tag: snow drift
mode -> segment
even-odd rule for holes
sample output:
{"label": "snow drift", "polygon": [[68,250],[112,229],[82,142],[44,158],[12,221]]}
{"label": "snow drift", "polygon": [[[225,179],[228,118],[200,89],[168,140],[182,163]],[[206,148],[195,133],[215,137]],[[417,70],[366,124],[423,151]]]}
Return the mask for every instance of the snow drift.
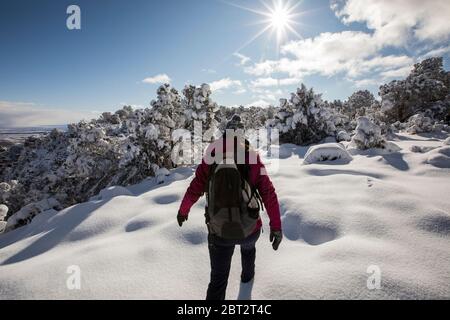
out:
{"label": "snow drift", "polygon": [[[351,163],[337,166],[330,162],[300,166],[308,148],[291,145],[280,145],[279,171],[272,172],[277,166],[276,159],[263,157],[278,193],[281,206],[284,240],[276,253],[270,246],[267,219],[264,215],[264,232],[257,244],[256,276],[251,296],[257,299],[450,299],[450,198],[450,170],[427,163],[429,154],[410,152],[411,145],[441,148],[444,140],[414,136],[400,135],[396,141],[402,150],[388,154],[355,154]],[[187,223],[179,229],[175,218],[179,203],[192,177],[193,168],[179,168],[172,171],[161,185],[153,178],[123,190],[104,192],[101,198],[72,206],[61,211],[49,210],[39,215],[29,224],[0,236],[0,299],[204,299],[209,277],[209,262],[203,212],[204,199],[194,206]],[[236,299],[239,295],[240,258],[236,249],[227,294],[227,299]],[[69,266],[79,266],[81,273],[81,290],[69,290],[67,284]],[[381,288],[372,290],[367,288],[367,280],[374,265],[381,270]]]}

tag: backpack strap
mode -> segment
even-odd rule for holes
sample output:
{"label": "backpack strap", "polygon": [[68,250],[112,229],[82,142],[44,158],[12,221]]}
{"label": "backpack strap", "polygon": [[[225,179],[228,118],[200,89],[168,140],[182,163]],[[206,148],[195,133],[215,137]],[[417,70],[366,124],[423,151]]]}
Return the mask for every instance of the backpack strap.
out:
{"label": "backpack strap", "polygon": [[264,211],[264,205],[262,199],[262,198],[259,193],[257,189],[255,188],[257,187],[252,187],[252,191],[256,198],[258,202],[259,206],[262,211]]}

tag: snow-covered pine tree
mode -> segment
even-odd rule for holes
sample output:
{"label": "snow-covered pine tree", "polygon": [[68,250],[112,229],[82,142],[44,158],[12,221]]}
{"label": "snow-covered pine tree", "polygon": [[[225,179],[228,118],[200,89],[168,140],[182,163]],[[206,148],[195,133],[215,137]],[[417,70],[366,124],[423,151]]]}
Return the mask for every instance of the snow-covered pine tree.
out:
{"label": "snow-covered pine tree", "polygon": [[202,130],[203,142],[207,143],[215,140],[220,134],[219,126],[220,122],[219,113],[219,107],[217,103],[213,102],[210,96],[211,94],[210,86],[207,84],[202,84],[201,86],[197,87],[190,85],[185,86],[183,93],[184,96],[183,103],[186,119],[186,123],[185,128],[193,133],[195,121],[202,123]]}
{"label": "snow-covered pine tree", "polygon": [[328,136],[335,136],[337,130],[337,126],[343,125],[342,118],[336,111],[327,104],[323,102],[320,94],[315,94],[312,88],[308,90],[304,84],[294,93],[292,93],[289,101],[285,99],[280,99],[280,107],[279,111],[276,115],[274,120],[268,123],[269,126],[277,128],[280,134],[280,142],[285,143],[294,143],[300,145],[308,145],[319,141]]}
{"label": "snow-covered pine tree", "polygon": [[446,72],[443,67],[443,61],[442,57],[433,57],[416,64],[408,77],[404,80],[395,80],[380,87],[380,91],[382,110],[384,112],[389,123],[395,123],[396,121],[405,122],[412,116],[417,113],[430,109],[433,120],[444,120],[450,113],[450,72]]}
{"label": "snow-covered pine tree", "polygon": [[344,104],[344,110],[352,120],[356,120],[358,117],[366,115],[366,109],[369,113],[371,111],[369,110],[376,101],[373,95],[370,91],[366,90],[360,90],[353,93]]}
{"label": "snow-covered pine tree", "polygon": [[151,102],[150,118],[146,120],[145,125],[147,126],[145,132],[146,137],[155,140],[156,145],[149,144],[149,153],[155,157],[157,166],[162,167],[171,168],[173,165],[170,158],[171,150],[174,144],[172,140],[172,134],[174,130],[185,127],[186,121],[186,117],[184,113],[182,100],[177,90],[168,84],[164,84],[159,87],[157,91],[157,99]]}

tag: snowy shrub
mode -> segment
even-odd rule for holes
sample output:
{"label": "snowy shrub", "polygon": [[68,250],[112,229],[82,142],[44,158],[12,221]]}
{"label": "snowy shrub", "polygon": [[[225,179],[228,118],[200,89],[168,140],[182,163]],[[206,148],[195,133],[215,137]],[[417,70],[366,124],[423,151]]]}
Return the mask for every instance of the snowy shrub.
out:
{"label": "snowy shrub", "polygon": [[305,156],[303,163],[306,164],[310,164],[325,161],[332,161],[340,159],[346,161],[351,161],[352,157],[345,148],[341,144],[337,143],[327,143],[313,146],[309,148]]}
{"label": "snowy shrub", "polygon": [[358,149],[363,150],[373,148],[383,148],[385,145],[385,141],[381,133],[381,128],[375,124],[371,122],[368,118],[364,117],[360,117],[357,121],[356,134],[352,137],[351,141],[351,145]]}
{"label": "snowy shrub", "polygon": [[6,218],[8,211],[8,207],[6,205],[2,204],[0,204],[0,221],[2,221]]}
{"label": "snowy shrub", "polygon": [[241,122],[243,123],[246,130],[251,129],[257,130],[265,126],[266,122],[271,120],[277,112],[276,108],[272,106],[265,108],[257,107],[253,106],[247,107],[242,106],[236,107],[225,107],[221,106],[219,112],[221,120],[219,127],[223,131],[227,122],[234,114],[238,114],[241,118]]}
{"label": "snowy shrub", "polygon": [[350,141],[351,139],[350,133],[349,135],[346,131],[339,131],[336,137],[337,142],[346,141]]}
{"label": "snowy shrub", "polygon": [[411,134],[413,134],[429,132],[433,131],[434,128],[433,123],[431,118],[427,117],[420,113],[409,118],[407,123],[406,126],[406,131]]}
{"label": "snowy shrub", "polygon": [[219,108],[217,104],[210,99],[211,91],[210,86],[207,84],[203,84],[199,87],[189,85],[185,87],[183,91],[184,99],[183,101],[185,117],[187,122],[185,128],[194,133],[194,127],[195,121],[201,122],[202,126],[202,134],[204,142],[210,142],[216,139],[221,134],[217,127],[220,123],[219,114]]}
{"label": "snowy shrub", "polygon": [[1,184],[0,182],[0,192],[3,194],[5,194],[11,190],[11,186],[7,183],[6,182],[2,182]]}
{"label": "snowy shrub", "polygon": [[267,125],[278,129],[280,133],[280,143],[294,143],[300,145],[306,145],[318,142],[328,136],[335,136],[338,126],[342,124],[342,118],[335,109],[332,108],[327,104],[323,102],[320,94],[315,94],[312,88],[308,90],[303,83],[294,94],[293,92],[289,101],[286,99],[280,99],[280,110],[276,115],[274,120]]}
{"label": "snowy shrub", "polygon": [[407,126],[407,123],[403,123],[399,121],[396,121],[396,122],[392,124],[392,128],[397,132],[406,130]]}
{"label": "snowy shrub", "polygon": [[448,137],[444,140],[443,144],[446,145],[450,145],[450,137]]}
{"label": "snowy shrub", "polygon": [[60,210],[61,206],[59,202],[54,198],[49,198],[36,202],[30,203],[25,206],[8,218],[7,223],[5,227],[5,231],[8,231],[29,223],[35,216],[41,213],[51,209]]}
{"label": "snowy shrub", "polygon": [[165,168],[159,168],[155,173],[157,183],[160,184],[164,183],[165,179],[170,175],[170,171]]}
{"label": "snowy shrub", "polygon": [[46,135],[27,138],[22,145],[6,150],[6,169],[0,172],[0,201],[9,207],[8,215],[14,215],[7,229],[29,222],[34,216],[42,211],[37,203],[53,197],[64,207],[87,200],[108,186],[133,184],[149,176],[154,176],[157,169],[174,167],[170,156],[172,147],[171,132],[177,128],[185,126],[185,118],[180,97],[177,91],[168,85],[164,85],[158,88],[156,100],[152,101],[150,109],[133,110],[130,106],[126,106],[114,113],[103,113],[99,119],[70,124],[66,132],[55,130]]}

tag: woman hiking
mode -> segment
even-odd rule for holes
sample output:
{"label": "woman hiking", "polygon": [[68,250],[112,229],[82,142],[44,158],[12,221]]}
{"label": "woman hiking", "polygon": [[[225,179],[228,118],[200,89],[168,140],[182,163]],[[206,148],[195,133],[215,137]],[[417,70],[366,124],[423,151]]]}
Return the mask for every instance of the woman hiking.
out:
{"label": "woman hiking", "polygon": [[224,300],[235,245],[240,245],[242,267],[241,280],[244,284],[253,281],[255,273],[255,257],[256,251],[255,244],[260,235],[262,223],[259,213],[263,203],[270,220],[270,241],[274,250],[277,250],[282,238],[279,204],[275,190],[270,180],[257,152],[250,149],[249,142],[243,138],[243,131],[244,127],[239,116],[235,114],[227,124],[225,134],[209,146],[201,164],[197,167],[195,176],[185,194],[180,206],[177,217],[180,228],[188,218],[189,211],[195,202],[206,192],[207,204],[205,210],[205,217],[208,228],[208,244],[211,267],[210,281],[207,292],[206,300]]}

